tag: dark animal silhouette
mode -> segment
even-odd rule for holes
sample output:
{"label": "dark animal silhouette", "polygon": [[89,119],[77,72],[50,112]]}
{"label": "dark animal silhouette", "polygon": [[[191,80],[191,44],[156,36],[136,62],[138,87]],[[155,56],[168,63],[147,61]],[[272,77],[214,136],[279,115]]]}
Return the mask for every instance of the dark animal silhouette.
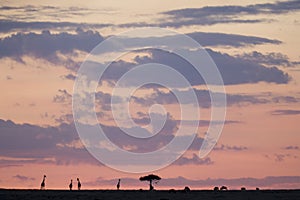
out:
{"label": "dark animal silhouette", "polygon": [[149,181],[149,189],[150,191],[154,189],[153,185],[152,184],[153,181],[156,181],[153,183],[158,183],[159,180],[161,180],[161,177],[158,176],[153,174],[151,174],[146,176],[140,177],[140,179],[138,180],[143,181]]}
{"label": "dark animal silhouette", "polygon": [[171,189],[170,188],[169,193],[176,193],[176,190],[175,189]]}
{"label": "dark animal silhouette", "polygon": [[71,181],[69,185],[69,189],[72,190],[73,185],[72,180],[71,178]]}
{"label": "dark animal silhouette", "polygon": [[121,179],[118,179],[117,188],[118,191],[120,188],[120,183]]}
{"label": "dark animal silhouette", "polygon": [[242,187],[241,190],[244,191],[247,189],[244,187]]}
{"label": "dark animal silhouette", "polygon": [[77,187],[78,185],[78,190],[81,190],[81,183],[78,177],[77,179],[77,183],[78,181]]}
{"label": "dark animal silhouette", "polygon": [[186,185],[183,191],[186,192],[186,193],[190,191],[190,188],[187,186]]}
{"label": "dark animal silhouette", "polygon": [[257,191],[261,190],[257,187],[256,190]]}
{"label": "dark animal silhouette", "polygon": [[45,183],[46,175],[44,175],[43,178],[41,185],[41,188],[39,189],[44,190],[45,188]]}
{"label": "dark animal silhouette", "polygon": [[219,187],[216,186],[216,188],[215,186],[213,190],[215,191],[219,191]]}
{"label": "dark animal silhouette", "polygon": [[227,190],[229,189],[225,186],[221,186],[220,190]]}

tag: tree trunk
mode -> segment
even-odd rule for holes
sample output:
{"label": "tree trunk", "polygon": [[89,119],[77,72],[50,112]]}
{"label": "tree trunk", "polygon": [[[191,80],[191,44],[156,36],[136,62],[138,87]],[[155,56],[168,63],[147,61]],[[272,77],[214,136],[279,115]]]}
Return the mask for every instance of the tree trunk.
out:
{"label": "tree trunk", "polygon": [[154,189],[152,185],[152,180],[148,181],[150,182],[149,186],[151,187],[149,189],[150,191]]}

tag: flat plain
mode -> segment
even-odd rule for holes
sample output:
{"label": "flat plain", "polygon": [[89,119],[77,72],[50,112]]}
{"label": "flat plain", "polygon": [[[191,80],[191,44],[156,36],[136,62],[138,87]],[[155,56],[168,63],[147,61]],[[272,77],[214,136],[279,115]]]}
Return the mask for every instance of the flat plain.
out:
{"label": "flat plain", "polygon": [[154,191],[138,190],[87,190],[78,191],[56,190],[16,190],[0,189],[0,199],[3,200],[118,200],[133,200],[137,199],[154,200],[216,200],[214,199],[225,200],[269,200],[277,199],[284,200],[300,200],[300,190],[261,190],[257,191],[251,190],[242,191],[238,190],[218,191],[200,190],[192,190],[188,192],[177,190],[167,191],[169,190],[158,190]]}

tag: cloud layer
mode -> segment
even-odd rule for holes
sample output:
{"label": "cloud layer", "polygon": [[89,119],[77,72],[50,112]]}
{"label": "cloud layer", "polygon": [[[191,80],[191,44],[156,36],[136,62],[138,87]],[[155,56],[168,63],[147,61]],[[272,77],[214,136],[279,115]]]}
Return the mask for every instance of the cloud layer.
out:
{"label": "cloud layer", "polygon": [[71,34],[66,32],[62,32],[57,34],[52,33],[46,30],[39,34],[31,32],[32,33],[18,33],[7,37],[0,40],[0,58],[9,57],[14,58],[18,60],[22,60],[22,56],[29,56],[49,61],[50,62],[56,64],[60,63],[75,64],[72,59],[64,59],[60,58],[58,53],[71,55],[76,50],[87,52],[91,51],[96,45],[103,41],[103,37],[97,32],[91,31],[84,31],[81,29],[77,29],[75,34]]}
{"label": "cloud layer", "polygon": [[300,115],[300,110],[275,110],[270,113],[273,115]]}
{"label": "cloud layer", "polygon": [[[250,83],[266,82],[280,84],[286,84],[292,79],[288,74],[276,67],[267,67],[261,64],[240,58],[235,57],[224,53],[214,51],[211,49],[206,49],[206,50],[217,66],[223,79],[225,85],[241,84]],[[158,63],[169,66],[177,71],[186,78],[191,85],[201,85],[205,84],[204,80],[202,77],[191,64],[184,59],[175,54],[160,50],[152,49],[145,51],[151,55],[143,56],[136,56],[133,63],[121,61],[113,62],[102,76],[102,80],[113,81],[119,80],[123,74],[138,65],[149,63]],[[128,79],[128,86],[142,78],[136,76],[134,80]],[[158,76],[168,76],[165,74],[158,74]],[[201,60],[199,60],[200,64]]]}
{"label": "cloud layer", "polygon": [[[0,167],[19,166],[31,163],[64,165],[84,163],[87,164],[99,164],[99,162],[90,155],[84,147],[77,134],[74,124],[61,124],[55,127],[53,126],[43,127],[27,124],[16,124],[11,121],[0,120],[0,135],[1,139],[0,144]],[[163,147],[171,141],[177,128],[177,122],[169,116],[162,130],[157,134],[149,138],[142,139],[133,137],[126,134],[118,127],[101,125],[104,132],[109,139],[116,145],[125,150],[138,153],[151,152]],[[214,163],[209,158],[202,160],[195,155],[191,158],[183,156],[173,164],[176,165],[183,165],[187,164],[202,165],[210,164]],[[140,127],[134,127],[130,128],[125,128],[128,132],[133,131],[146,132],[149,136],[151,133]],[[198,150],[201,145],[203,140],[197,137],[191,147]],[[185,140],[184,135],[181,140]]]}
{"label": "cloud layer", "polygon": [[[65,32],[57,33],[52,33],[49,31],[44,31],[40,33],[18,33],[4,38],[0,40],[0,58],[9,57],[21,61],[23,56],[30,56],[34,58],[43,59],[55,64],[60,64],[72,70],[78,70],[80,63],[73,61],[77,55],[77,51],[88,53],[104,39],[98,32],[92,31],[84,31],[78,28],[75,34]],[[257,83],[263,81],[272,83],[283,84],[288,83],[291,78],[290,76],[275,66],[267,67],[263,64],[285,65],[284,66],[292,64],[285,57],[279,54],[271,54],[265,56],[257,52],[250,55],[246,54],[242,56],[236,57],[209,49],[206,49],[216,64],[221,74],[225,84]],[[193,85],[199,85],[204,84],[204,80],[187,61],[174,54],[159,50],[150,49],[146,52],[151,56],[136,56],[133,63],[122,61],[113,62],[104,74],[103,79],[110,81],[117,81],[121,76],[132,68],[137,65],[148,63],[157,63],[164,64],[173,68],[186,77],[189,82]],[[204,33],[196,32],[189,35],[208,46],[221,45],[241,46],[251,44],[273,43],[277,44],[281,42],[275,40],[270,40],[265,38],[215,33]],[[68,74],[65,78],[74,79],[74,75]],[[214,38],[221,38],[221,40],[214,40]]]}
{"label": "cloud layer", "polygon": [[244,6],[236,6],[232,5],[224,6],[209,6],[198,8],[190,8],[180,9],[163,12],[163,14],[170,18],[160,23],[161,26],[176,27],[176,28],[184,26],[199,25],[211,25],[223,23],[252,23],[267,22],[271,20],[261,18],[253,19],[248,16],[256,16],[262,14],[286,14],[284,13],[299,11],[300,9],[300,2],[296,0],[292,1],[284,1],[272,3],[256,4]]}

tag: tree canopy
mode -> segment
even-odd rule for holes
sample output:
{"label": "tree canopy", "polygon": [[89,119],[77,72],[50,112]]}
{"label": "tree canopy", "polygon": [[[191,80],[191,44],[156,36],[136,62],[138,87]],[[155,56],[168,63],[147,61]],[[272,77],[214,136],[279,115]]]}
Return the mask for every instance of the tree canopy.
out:
{"label": "tree canopy", "polygon": [[143,181],[150,181],[157,180],[157,181],[161,180],[161,176],[160,178],[159,176],[152,174],[149,175],[140,177],[140,179],[138,180]]}

